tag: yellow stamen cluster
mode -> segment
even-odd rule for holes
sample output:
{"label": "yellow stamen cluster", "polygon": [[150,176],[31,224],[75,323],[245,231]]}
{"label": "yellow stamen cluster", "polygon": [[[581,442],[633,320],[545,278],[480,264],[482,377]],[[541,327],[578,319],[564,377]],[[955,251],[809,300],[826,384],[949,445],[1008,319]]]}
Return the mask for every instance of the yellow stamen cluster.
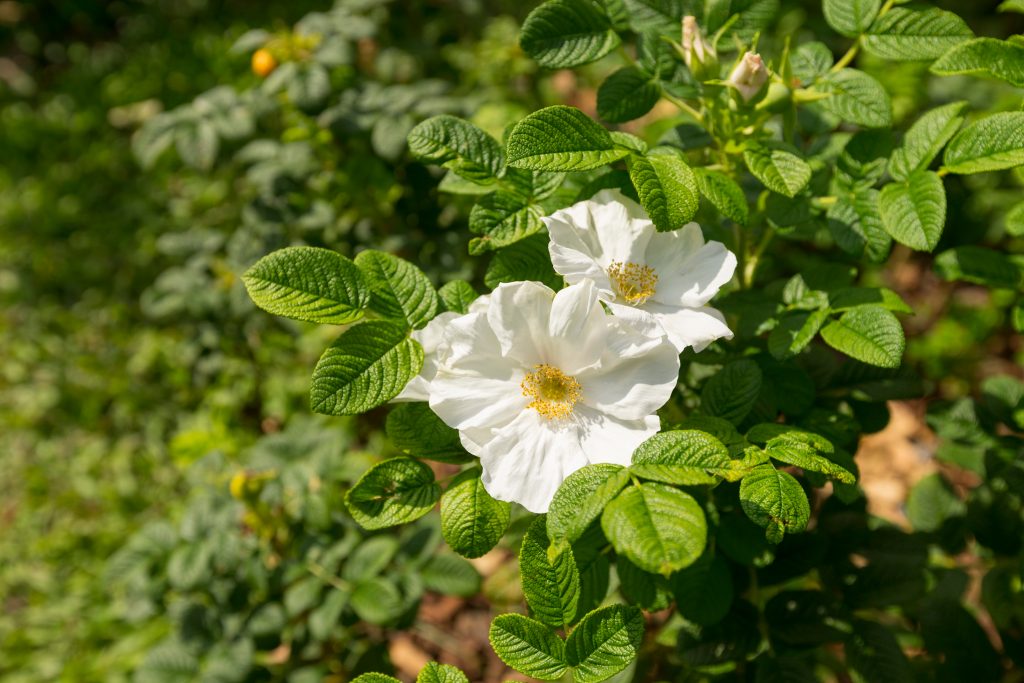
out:
{"label": "yellow stamen cluster", "polygon": [[658,277],[654,269],[647,265],[643,265],[631,262],[623,263],[619,261],[613,261],[608,267],[607,272],[618,294],[628,303],[632,305],[642,305],[655,294]]}
{"label": "yellow stamen cluster", "polygon": [[581,396],[581,386],[575,378],[568,376],[558,369],[545,364],[534,365],[534,372],[527,373],[521,384],[523,395],[533,399],[528,405],[548,420],[565,418],[572,413],[574,405]]}

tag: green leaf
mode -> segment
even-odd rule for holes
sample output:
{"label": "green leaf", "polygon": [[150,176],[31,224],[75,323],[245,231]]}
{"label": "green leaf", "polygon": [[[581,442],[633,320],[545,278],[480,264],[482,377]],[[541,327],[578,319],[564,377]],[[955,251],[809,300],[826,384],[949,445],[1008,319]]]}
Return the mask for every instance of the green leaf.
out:
{"label": "green leaf", "polygon": [[536,619],[554,628],[568,627],[574,620],[580,595],[580,578],[571,548],[564,546],[560,548],[552,547],[546,532],[546,518],[539,515],[532,523],[524,537],[519,556],[520,572],[523,592],[532,615]]}
{"label": "green leaf", "polygon": [[420,568],[419,573],[425,588],[442,594],[468,598],[479,593],[481,585],[481,576],[470,562],[452,553],[439,553],[434,555]]}
{"label": "green leaf", "polygon": [[920,479],[910,491],[906,505],[907,517],[915,531],[930,532],[938,531],[947,519],[965,515],[967,508],[965,504],[957,495],[941,474],[935,473]]}
{"label": "green leaf", "polygon": [[989,38],[979,38],[959,44],[934,62],[930,68],[931,72],[938,75],[960,75],[969,74],[989,77],[1005,81],[1017,87],[1024,87],[1024,46],[1010,42]]}
{"label": "green leaf", "polygon": [[830,207],[827,214],[829,231],[840,247],[844,251],[858,257],[862,256],[875,263],[882,262],[886,259],[891,249],[892,239],[884,229],[879,207],[879,193],[876,189],[857,186],[853,191],[840,194],[835,204]]}
{"label": "green leaf", "polygon": [[808,84],[827,74],[834,63],[834,57],[829,47],[820,42],[801,43],[791,54],[790,61],[793,74],[802,84]]}
{"label": "green leaf", "polygon": [[309,616],[308,625],[311,637],[319,641],[324,641],[330,638],[334,629],[339,623],[342,614],[349,601],[350,593],[332,587],[328,592],[322,603],[317,606]]}
{"label": "green leaf", "polygon": [[363,316],[363,310],[369,304],[370,292],[359,269],[352,261],[332,250],[309,247],[288,247],[274,252],[264,257],[246,271],[242,278],[251,298],[261,308],[273,314],[316,323],[335,324],[348,324]]}
{"label": "green leaf", "polygon": [[829,314],[828,309],[820,309],[811,312],[793,311],[785,314],[770,334],[768,340],[768,347],[771,354],[776,358],[782,360],[801,353],[810,343],[828,318]]}
{"label": "green leaf", "polygon": [[429,662],[420,672],[417,677],[416,683],[469,683],[467,676],[460,670],[456,667],[435,662]]}
{"label": "green leaf", "polygon": [[[768,456],[781,462],[799,467],[807,471],[820,472],[843,483],[853,484],[857,479],[851,472],[819,453],[821,451],[830,454],[834,451],[831,444],[815,435],[796,430],[792,430],[769,439],[765,447]],[[826,447],[822,448],[822,441]]]}
{"label": "green leaf", "polygon": [[599,10],[597,4],[588,0],[548,0],[530,12],[523,24],[520,35],[520,44],[524,52],[543,66],[550,68],[563,68],[577,66],[597,60],[617,47],[620,43],[619,36],[615,33],[607,16]]}
{"label": "green leaf", "polygon": [[314,111],[323,106],[331,90],[330,77],[328,71],[323,65],[315,63],[309,63],[303,68],[299,68],[289,82],[287,88],[287,94],[297,108],[307,113]]}
{"label": "green leaf", "polygon": [[545,681],[558,681],[568,669],[564,642],[546,626],[541,623],[518,614],[504,614],[496,617],[490,626],[489,639],[492,647],[500,659],[509,666],[526,675]]}
{"label": "green leaf", "polygon": [[766,538],[775,544],[781,541],[785,533],[796,533],[804,530],[810,516],[809,502],[802,488],[795,478],[770,466],[763,466],[755,469],[742,480],[740,488],[740,500],[741,506],[747,516],[758,525],[766,529]]}
{"label": "green leaf", "polygon": [[507,145],[507,157],[510,166],[536,170],[559,171],[581,171],[600,167],[626,156],[628,150],[616,147],[610,133],[579,110],[572,107],[559,105],[542,109],[531,114],[516,124],[510,135]]}
{"label": "green leaf", "polygon": [[398,619],[407,607],[401,593],[393,581],[382,577],[375,577],[356,584],[353,589],[350,604],[359,619],[372,624],[383,625],[391,623]]}
{"label": "green leaf", "polygon": [[589,613],[570,634],[566,644],[566,657],[573,670],[573,682],[578,683],[597,683],[608,679],[628,666],[638,656],[644,633],[644,619],[640,608],[622,605],[611,605]]}
{"label": "green leaf", "polygon": [[425,402],[400,403],[389,414],[386,421],[386,433],[399,451],[414,457],[458,464],[472,461],[474,457],[466,452],[460,441],[458,431],[445,424],[429,407]]}
{"label": "green leaf", "polygon": [[914,679],[914,672],[901,646],[889,628],[878,623],[859,620],[853,620],[853,631],[847,639],[845,645],[845,650],[848,666],[860,674],[863,680],[881,683],[903,683]]}
{"label": "green leaf", "polygon": [[877,305],[895,312],[912,313],[913,309],[897,294],[888,288],[862,287],[848,287],[834,290],[828,292],[829,302],[829,308],[834,312],[839,312],[866,305]]}
{"label": "green leaf", "polygon": [[770,190],[791,198],[795,196],[808,184],[811,176],[811,169],[803,159],[777,146],[750,143],[744,152],[744,160],[750,172]]}
{"label": "green leaf", "polygon": [[863,306],[846,311],[840,319],[829,323],[821,332],[822,338],[832,347],[859,361],[872,365],[885,368],[896,368],[900,366],[905,343],[903,330],[899,322],[892,313],[878,306]]}
{"label": "green leaf", "polygon": [[646,483],[628,487],[606,506],[601,519],[601,527],[617,552],[624,555],[643,570],[664,575],[692,564],[702,553],[706,544],[707,528],[703,510],[693,497],[681,491],[659,483]]}
{"label": "green leaf", "polygon": [[1013,12],[1024,13],[1024,0],[1005,0],[997,7],[997,11],[1002,12]]}
{"label": "green leaf", "polygon": [[369,673],[365,673],[352,680],[352,683],[401,683],[399,680],[393,677],[378,673],[373,672]]}
{"label": "green leaf", "polygon": [[935,269],[943,279],[965,281],[996,288],[1016,289],[1021,285],[1022,269],[1003,253],[982,247],[968,245],[948,250],[938,255],[935,261]]}
{"label": "green leaf", "polygon": [[826,21],[831,27],[843,36],[854,38],[865,32],[874,20],[877,15],[881,5],[881,0],[823,0],[823,10]]}
{"label": "green leaf", "polygon": [[943,162],[945,167],[950,173],[969,174],[1006,169],[1024,164],[1024,112],[999,112],[971,123],[954,137],[945,150]]}
{"label": "green leaf", "polygon": [[631,26],[638,32],[651,29],[667,33],[671,33],[673,29],[678,32],[682,17],[683,3],[675,2],[671,0],[623,0]]}
{"label": "green leaf", "polygon": [[463,280],[453,280],[442,286],[437,292],[444,310],[461,314],[467,313],[471,303],[479,296],[471,284]]}
{"label": "green leaf", "polygon": [[748,218],[748,203],[743,191],[736,182],[726,175],[722,173],[701,168],[692,169],[696,175],[697,186],[701,194],[709,200],[720,213],[741,225],[746,225]]}
{"label": "green leaf", "polygon": [[861,41],[865,50],[882,58],[899,61],[917,61],[934,59],[973,36],[972,31],[960,17],[950,12],[934,8],[918,10],[901,7],[893,7],[872,25]]}
{"label": "green leaf", "polygon": [[436,315],[439,305],[439,300],[431,282],[421,270],[410,262],[387,253],[373,250],[365,250],[356,256],[355,263],[361,270],[371,290],[370,309],[385,318],[405,321],[414,328],[422,328]]}
{"label": "green leaf", "polygon": [[463,472],[453,480],[441,499],[441,528],[443,537],[450,547],[464,557],[474,558],[482,556],[496,545],[508,527],[511,507],[509,503],[495,500],[484,488],[478,467]]}
{"label": "green leaf", "polygon": [[728,563],[718,554],[712,555],[708,552],[704,554],[699,560],[690,566],[677,572],[670,577],[670,583],[679,613],[688,620],[701,625],[710,625],[719,622],[728,612],[734,597],[733,583]]}
{"label": "green leaf", "polygon": [[605,507],[629,481],[629,471],[619,465],[602,463],[584,466],[567,477],[556,492],[547,512],[547,532],[551,540],[558,546],[577,541],[584,533],[593,521],[600,516]]}
{"label": "green leaf", "polygon": [[612,73],[599,87],[597,95],[597,110],[599,117],[611,123],[621,123],[638,118],[649,112],[661,98],[661,87],[658,80],[635,67],[627,66]]}
{"label": "green leaf", "polygon": [[429,512],[440,498],[440,487],[436,482],[432,470],[425,464],[409,458],[400,457],[382,461],[366,472],[348,492],[345,497],[346,505],[355,520],[366,529],[380,529],[414,521]]}
{"label": "green leaf", "polygon": [[697,182],[693,172],[684,160],[680,152],[671,148],[659,148],[644,156],[632,155],[629,160],[630,177],[636,189],[641,203],[659,231],[672,231],[680,228],[692,219],[698,208]]}
{"label": "green leaf", "polygon": [[757,363],[749,359],[740,359],[727,365],[707,381],[701,393],[701,405],[703,412],[713,416],[720,417],[738,425],[742,422],[755,404],[761,389],[762,373]]}
{"label": "green leaf", "polygon": [[674,485],[691,485],[714,484],[719,480],[715,475],[727,477],[735,465],[727,449],[718,439],[702,431],[690,430],[677,430],[656,434],[643,443],[634,451],[630,471],[639,477]]}
{"label": "green leaf", "polygon": [[848,68],[844,68],[818,82],[817,87],[821,92],[830,93],[830,97],[817,101],[820,107],[845,121],[871,128],[886,127],[892,125],[892,107],[889,95],[878,81],[864,72]]}
{"label": "green leaf", "polygon": [[489,250],[500,249],[541,231],[544,227],[541,218],[545,213],[540,207],[520,195],[499,190],[481,198],[470,212],[469,225],[471,233],[483,236],[470,240],[469,253],[476,256]]}
{"label": "green leaf", "polygon": [[946,193],[941,179],[934,171],[918,170],[910,174],[905,182],[895,182],[885,186],[879,195],[879,208],[884,228],[895,240],[916,250],[932,251],[940,240],[946,219]]}
{"label": "green leaf", "polygon": [[415,126],[407,136],[410,152],[421,162],[441,165],[462,177],[478,183],[493,182],[501,175],[504,163],[501,145],[485,132],[463,119],[449,115],[440,115],[429,118]]}
{"label": "green leaf", "polygon": [[907,132],[900,147],[893,152],[889,170],[895,180],[904,181],[916,170],[926,169],[942,148],[953,136],[963,123],[964,118],[961,113],[967,103],[963,101],[958,101],[933,109],[922,116],[913,124]]}
{"label": "green leaf", "polygon": [[548,249],[548,235],[534,235],[499,251],[490,263],[484,276],[484,283],[491,289],[495,289],[500,283],[532,280],[540,282],[556,290],[563,286],[562,277],[556,274],[552,266]]}
{"label": "green leaf", "polygon": [[353,327],[344,332],[322,355],[313,371],[310,396],[312,411],[328,415],[352,415],[365,412],[394,398],[421,369],[423,362],[423,351],[419,344],[409,338],[403,326],[385,321],[371,321]]}

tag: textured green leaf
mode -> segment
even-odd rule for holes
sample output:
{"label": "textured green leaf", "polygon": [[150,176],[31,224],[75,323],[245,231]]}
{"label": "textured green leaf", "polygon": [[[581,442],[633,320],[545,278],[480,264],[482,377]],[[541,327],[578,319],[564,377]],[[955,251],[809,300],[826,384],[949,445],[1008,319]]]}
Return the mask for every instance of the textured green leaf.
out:
{"label": "textured green leaf", "polygon": [[242,278],[251,298],[261,308],[273,314],[311,322],[331,324],[348,324],[360,318],[369,302],[369,290],[359,270],[352,261],[332,250],[309,247],[288,247],[274,252],[264,257],[246,271]]}
{"label": "textured green leaf", "polygon": [[840,194],[835,204],[830,207],[827,214],[829,231],[840,247],[844,251],[858,257],[862,256],[875,263],[885,261],[891,249],[892,239],[884,228],[879,208],[879,192],[872,188],[858,186],[853,191]]}
{"label": "textured green leaf", "polygon": [[935,269],[942,278],[948,280],[960,280],[997,288],[1016,289],[1021,285],[1022,269],[1003,253],[983,247],[968,245],[948,250],[938,255],[935,261]]}
{"label": "textured green leaf", "polygon": [[829,301],[829,308],[834,312],[840,312],[861,306],[870,305],[877,305],[892,311],[906,313],[912,313],[913,309],[896,293],[886,288],[858,287],[850,287],[833,290],[828,293]]}
{"label": "textured green leaf", "polygon": [[875,366],[887,368],[896,368],[900,366],[905,343],[903,330],[899,322],[892,313],[878,306],[863,306],[846,311],[839,320],[830,323],[821,330],[821,337],[832,347],[859,361]]}
{"label": "textured green leaf", "polygon": [[515,194],[499,190],[481,198],[470,212],[469,227],[471,232],[481,236],[470,241],[469,250],[471,254],[478,255],[486,251],[503,248],[529,236],[539,232],[544,228],[541,218],[544,214],[543,210],[528,199]]}
{"label": "textured green leaf", "polygon": [[453,481],[441,498],[441,523],[442,535],[450,547],[461,555],[471,558],[480,557],[493,548],[501,538],[510,523],[510,503],[495,500],[485,489],[480,479],[481,470],[474,468],[461,473]]}
{"label": "textured green leaf", "polygon": [[659,483],[646,483],[628,487],[606,506],[601,519],[602,529],[617,552],[624,555],[640,568],[646,571],[667,575],[692,563],[702,554],[706,543],[707,527],[703,511],[693,497],[677,489]]}
{"label": "textured green leaf", "polygon": [[674,485],[696,485],[717,483],[718,479],[715,475],[726,476],[733,468],[735,462],[731,459],[727,448],[716,438],[705,432],[694,430],[677,430],[657,434],[643,443],[634,451],[630,471],[639,477]]}
{"label": "textured green leaf", "polygon": [[672,0],[623,0],[630,25],[639,32],[646,30],[657,30],[670,33],[674,30],[678,32],[682,17],[683,3]]}
{"label": "textured green leaf", "polygon": [[862,41],[864,49],[877,56],[887,59],[901,61],[933,60],[974,35],[970,29],[960,17],[953,13],[935,8],[917,9],[894,7],[872,24]]}
{"label": "textured green leaf", "polygon": [[569,475],[557,490],[547,512],[547,533],[553,542],[560,545],[577,541],[584,533],[593,521],[599,517],[607,504],[616,496],[629,481],[629,471],[619,465],[600,463],[585,466]]}
{"label": "textured green leaf", "polygon": [[819,81],[816,88],[832,95],[817,102],[820,107],[846,121],[871,128],[886,127],[892,125],[892,107],[889,95],[878,81],[864,72],[847,67]]}
{"label": "textured green leaf", "polygon": [[352,683],[401,683],[399,680],[393,677],[378,673],[373,672],[369,673],[365,673],[353,679]]}
{"label": "textured green leaf", "polygon": [[387,253],[366,249],[355,257],[355,263],[360,269],[371,289],[370,309],[386,318],[405,321],[414,328],[422,328],[436,315],[439,305],[439,300],[431,282],[421,270],[410,262]]}
{"label": "textured green leaf", "polygon": [[462,446],[458,432],[441,421],[425,402],[401,403],[390,412],[386,421],[386,433],[399,451],[414,457],[458,464],[469,462],[474,459]]}
{"label": "textured green leaf", "polygon": [[657,79],[632,66],[627,66],[620,69],[610,75],[599,87],[597,95],[597,109],[599,117],[611,123],[619,123],[636,119],[650,111],[661,98],[661,87]]}
{"label": "textured green leaf", "polygon": [[1005,81],[1017,87],[1024,87],[1024,46],[1010,42],[989,38],[977,38],[958,45],[940,57],[930,68],[931,72],[938,75],[962,75],[967,74],[985,76]]}
{"label": "textured green leaf", "polygon": [[563,286],[562,277],[556,274],[552,266],[548,249],[549,241],[547,235],[534,235],[501,250],[496,254],[485,272],[484,281],[488,288],[493,289],[504,282],[526,281],[531,280],[538,281],[556,290]]}
{"label": "textured green leaf", "polygon": [[507,145],[508,164],[513,167],[552,171],[581,171],[599,167],[626,156],[628,150],[616,147],[609,132],[579,110],[572,107],[559,105],[542,109],[531,114],[516,124],[510,135]]}
{"label": "textured green leaf", "polygon": [[773,191],[788,197],[795,197],[808,183],[811,176],[811,169],[804,160],[792,153],[774,146],[751,143],[744,152],[744,160],[750,172],[768,188]]}
{"label": "textured green leaf", "polygon": [[418,160],[428,163],[441,165],[462,177],[478,183],[494,182],[502,172],[503,154],[500,144],[485,132],[469,122],[457,117],[445,114],[429,118],[415,126],[407,136],[410,151]]}
{"label": "textured green leaf", "polygon": [[574,556],[570,547],[552,548],[546,532],[546,519],[540,515],[533,522],[524,537],[519,555],[520,573],[523,592],[533,617],[551,627],[560,628],[569,626],[574,620],[580,595],[580,579]]}
{"label": "textured green leaf", "polygon": [[761,390],[762,373],[757,363],[749,359],[740,359],[729,364],[709,379],[701,392],[701,406],[703,411],[710,415],[723,418],[735,424],[740,424],[753,407]]}
{"label": "textured green leaf", "polygon": [[1020,202],[1011,208],[1007,213],[1005,219],[1006,234],[1016,237],[1024,236],[1024,202]]}
{"label": "textured green leaf", "polygon": [[496,617],[492,622],[489,633],[489,640],[495,652],[504,663],[522,673],[544,681],[555,681],[560,679],[568,669],[564,642],[546,626],[541,623],[518,614],[504,614]]}
{"label": "textured green leaf", "polygon": [[736,182],[726,175],[717,171],[712,171],[701,168],[692,169],[696,176],[697,186],[701,194],[709,200],[723,215],[744,226],[748,219],[748,204],[743,191]]}
{"label": "textured green leaf", "polygon": [[877,15],[881,5],[881,0],[823,0],[823,10],[826,21],[832,28],[842,35],[853,38],[865,32],[874,20]]}
{"label": "textured green leaf", "polygon": [[768,340],[768,347],[771,354],[776,358],[782,360],[801,353],[810,343],[828,318],[829,313],[828,309],[819,309],[811,312],[801,311],[793,311],[785,314],[770,334]]}
{"label": "textured green leaf", "polygon": [[379,529],[410,522],[421,517],[431,510],[440,497],[440,487],[436,482],[432,470],[425,464],[409,458],[400,457],[382,461],[368,470],[346,494],[345,503],[354,519],[366,529]]}
{"label": "textured green leaf", "polygon": [[763,466],[755,469],[742,480],[740,488],[740,504],[747,516],[758,525],[766,529],[766,538],[776,544],[781,541],[785,533],[796,533],[805,529],[810,516],[809,501],[797,480],[787,473],[770,466]]}
{"label": "textured green leaf", "polygon": [[932,251],[941,239],[946,217],[946,193],[941,179],[934,171],[918,170],[910,174],[905,182],[895,182],[885,186],[879,195],[879,206],[883,227],[895,240],[916,250]]}
{"label": "textured green leaf", "polygon": [[423,362],[423,351],[419,344],[408,338],[407,331],[401,326],[387,321],[370,321],[348,329],[323,353],[313,372],[310,395],[312,411],[329,415],[351,415],[365,412],[394,398],[421,369]]}
{"label": "textured green leaf", "polygon": [[985,117],[970,124],[958,133],[946,148],[943,161],[945,168],[951,173],[968,174],[1006,169],[1024,164],[1024,112],[1002,112]]}
{"label": "textured green leaf", "polygon": [[854,483],[856,479],[852,473],[818,452],[823,451],[829,454],[833,452],[832,446],[826,442],[828,449],[821,449],[823,439],[819,439],[800,431],[790,431],[768,440],[765,449],[768,456],[781,462],[799,467],[807,471],[820,472],[843,483]]}
{"label": "textured green leaf", "polygon": [[471,303],[479,296],[471,284],[463,280],[454,280],[445,284],[438,290],[438,294],[442,307],[447,311],[463,314],[467,312]]}
{"label": "textured green leaf", "polygon": [[416,679],[416,683],[469,683],[467,676],[456,667],[435,662],[430,662],[421,670]]}
{"label": "textured green leaf", "polygon": [[793,75],[803,84],[808,84],[827,74],[834,63],[834,58],[832,52],[824,43],[816,42],[802,43],[791,53],[790,62]]}
{"label": "textured green leaf", "polygon": [[676,607],[680,614],[688,620],[701,625],[710,625],[719,622],[728,612],[734,598],[734,589],[728,563],[719,555],[712,555],[708,552],[704,554],[699,560],[690,566],[677,572],[670,577],[670,583],[676,602]]}
{"label": "textured green leaf", "polygon": [[904,181],[916,170],[925,169],[935,158],[946,143],[951,139],[963,123],[964,119],[961,113],[967,103],[962,100],[935,108],[920,117],[908,130],[900,147],[893,152],[890,165],[890,173],[896,181]]}
{"label": "textured green leaf", "polygon": [[568,663],[573,667],[573,682],[578,683],[596,683],[606,680],[628,666],[638,656],[644,633],[644,619],[640,608],[622,605],[611,605],[588,613],[570,635],[566,644],[566,655]]}
{"label": "textured green leaf", "polygon": [[356,584],[353,589],[350,604],[357,617],[363,621],[379,625],[392,624],[408,607],[401,593],[393,580],[382,577],[375,577]]}
{"label": "textured green leaf", "polygon": [[695,175],[678,151],[672,148],[658,148],[645,156],[632,155],[629,160],[630,177],[636,189],[641,203],[659,231],[670,231],[678,229],[691,220],[697,211],[699,201]]}
{"label": "textured green leaf", "polygon": [[468,598],[479,594],[482,580],[480,575],[469,561],[452,553],[436,553],[419,570],[419,574],[425,588],[442,594]]}
{"label": "textured green leaf", "polygon": [[577,66],[594,61],[616,48],[620,43],[619,37],[612,28],[610,20],[599,8],[598,4],[587,0],[547,0],[530,12],[523,24],[520,35],[520,44],[524,52],[543,66],[551,68],[563,68]]}
{"label": "textured green leaf", "polygon": [[967,506],[957,495],[941,474],[934,473],[921,479],[911,488],[906,505],[907,517],[915,531],[930,532],[938,531],[947,519],[965,515]]}

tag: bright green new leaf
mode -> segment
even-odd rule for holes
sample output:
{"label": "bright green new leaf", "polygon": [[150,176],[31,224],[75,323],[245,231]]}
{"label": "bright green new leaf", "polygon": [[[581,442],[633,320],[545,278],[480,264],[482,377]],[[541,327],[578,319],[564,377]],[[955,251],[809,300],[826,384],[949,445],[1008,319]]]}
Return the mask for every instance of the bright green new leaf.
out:
{"label": "bright green new leaf", "polygon": [[574,542],[580,538],[592,522],[600,516],[605,507],[629,481],[629,471],[619,465],[602,463],[586,466],[572,473],[562,482],[551,503],[547,515],[547,532],[552,542],[558,545]]}
{"label": "bright green new leaf", "polygon": [[886,368],[896,368],[900,366],[905,345],[905,339],[902,326],[892,313],[878,306],[863,306],[849,310],[838,320],[832,322],[822,329],[821,336],[830,346],[855,359],[870,365]]}
{"label": "bright green new leaf", "polygon": [[352,683],[401,683],[399,680],[393,677],[374,672],[365,673],[353,679]]}
{"label": "bright green new leaf", "polygon": [[693,497],[677,489],[658,483],[645,483],[638,486],[629,486],[605,507],[601,520],[602,529],[617,552],[626,556],[641,569],[666,576],[672,572],[692,564],[703,552],[707,536],[707,526],[703,510]]}
{"label": "bright green new leaf", "polygon": [[620,123],[636,119],[650,111],[661,98],[661,87],[658,80],[635,67],[629,66],[620,69],[609,76],[599,87],[597,95],[597,109],[599,117],[611,123]]}
{"label": "bright green new leaf", "polygon": [[471,303],[479,296],[471,284],[463,280],[454,280],[447,283],[438,289],[438,294],[442,307],[447,311],[463,314],[467,312]]}
{"label": "bright green new leaf", "polygon": [[996,8],[1000,12],[1013,12],[1024,13],[1024,0],[1005,0]]}
{"label": "bright green new leaf", "polygon": [[551,68],[563,68],[577,66],[594,61],[616,48],[620,43],[619,37],[612,28],[610,20],[599,8],[599,4],[588,0],[547,0],[532,10],[524,21],[520,34],[520,44],[524,52],[543,66]]}
{"label": "bright green new leaf", "polygon": [[[820,442],[814,435],[798,431],[790,431],[768,440],[765,450],[769,457],[784,463],[796,466],[808,471],[820,472],[843,483],[854,483],[856,479],[854,475],[846,469],[818,452],[822,450]],[[832,447],[829,443],[825,453],[832,453]]]}
{"label": "bright green new leaf", "polygon": [[722,214],[740,225],[745,225],[748,219],[748,203],[743,191],[738,184],[727,175],[719,172],[700,168],[693,168],[700,194],[707,198]]}
{"label": "bright green new leaf", "polygon": [[628,666],[638,656],[644,633],[644,619],[640,608],[622,605],[611,605],[592,612],[585,616],[569,636],[566,645],[566,658],[573,670],[573,682],[578,683],[596,683],[606,680]]}
{"label": "bright green new leaf", "polygon": [[870,128],[886,127],[892,125],[892,107],[889,95],[880,83],[874,78],[859,70],[845,68],[820,80],[816,86],[818,90],[832,95],[816,102],[820,107],[846,121]]}
{"label": "bright green new leaf", "polygon": [[580,578],[571,548],[567,546],[552,547],[546,532],[546,519],[539,515],[532,523],[523,539],[519,557],[520,573],[523,591],[532,616],[536,619],[554,628],[568,627],[574,620],[580,595]]}
{"label": "bright green new leaf", "polygon": [[902,7],[894,7],[874,22],[862,40],[864,49],[877,56],[887,59],[901,61],[918,61],[938,58],[952,48],[974,36],[972,31],[960,17],[953,13],[935,8],[913,9]]}
{"label": "bright green new leaf", "polygon": [[371,290],[370,309],[382,316],[389,319],[406,321],[413,328],[422,328],[436,315],[439,305],[439,300],[432,284],[423,272],[410,262],[387,253],[373,250],[365,250],[356,256],[355,263],[361,270]]}
{"label": "bright green new leaf", "polygon": [[794,197],[807,185],[811,177],[811,169],[805,161],[796,155],[777,146],[755,143],[749,144],[744,152],[744,160],[750,172],[768,188],[773,191],[788,197]]}
{"label": "bright green new leaf", "polygon": [[545,681],[558,681],[569,668],[566,657],[565,643],[548,627],[541,623],[518,614],[502,614],[495,618],[490,626],[489,639],[492,647],[499,658],[509,666],[526,675]]}
{"label": "bright green new leaf", "polygon": [[426,402],[406,402],[398,405],[389,414],[386,421],[386,433],[398,450],[414,457],[459,464],[471,461],[473,457],[462,446],[458,432],[444,423],[429,407]]}
{"label": "bright green new leaf", "polygon": [[438,115],[421,122],[410,131],[407,137],[410,151],[419,161],[441,165],[462,177],[478,183],[493,183],[503,171],[503,154],[500,144],[485,132],[467,121],[451,115]]}
{"label": "bright green new leaf", "polygon": [[366,529],[380,529],[414,521],[431,510],[440,497],[440,487],[436,482],[432,470],[425,464],[409,458],[399,457],[378,463],[365,473],[345,496],[346,505],[355,520]]}
{"label": "bright green new leaf", "polygon": [[474,468],[458,474],[441,498],[441,528],[443,537],[450,547],[464,557],[474,558],[482,556],[496,545],[508,527],[511,507],[509,503],[495,500],[484,488],[480,478],[480,469]]}
{"label": "bright green new leaf", "polygon": [[637,191],[641,203],[659,231],[670,231],[678,229],[691,220],[695,214],[699,204],[696,177],[678,150],[666,147],[656,149],[644,156],[632,155],[629,159],[630,177]]}
{"label": "bright green new leaf", "polygon": [[879,207],[884,228],[895,240],[916,250],[932,251],[940,240],[946,220],[946,193],[941,179],[934,171],[918,170],[910,174],[906,181],[890,183],[883,188],[879,197]]}
{"label": "bright green new leaf", "polygon": [[1017,87],[1024,87],[1024,46],[1010,42],[989,38],[977,38],[958,45],[942,56],[930,67],[931,72],[938,75],[960,75],[967,74],[985,76],[1005,81]]}
{"label": "bright green new leaf", "polygon": [[469,683],[467,676],[460,670],[456,667],[435,662],[430,662],[420,671],[416,679],[416,683]]}
{"label": "bright green new leaf", "polygon": [[469,246],[470,254],[477,255],[490,250],[500,249],[541,231],[544,227],[541,221],[544,211],[528,199],[515,194],[499,190],[481,198],[471,210],[469,218],[469,228],[471,232],[482,237],[472,239]]}
{"label": "bright green new leaf", "polygon": [[944,166],[951,173],[968,174],[1007,169],[1024,164],[1024,111],[997,113],[978,120],[968,125],[955,136],[946,148],[943,160]]}
{"label": "bright green new leaf", "polygon": [[628,150],[616,146],[609,132],[579,110],[572,107],[559,105],[542,109],[531,114],[516,124],[510,135],[507,145],[507,157],[510,166],[537,170],[558,171],[580,171],[600,167],[628,155]]}
{"label": "bright green new leaf", "polygon": [[718,481],[715,475],[726,476],[734,465],[727,449],[718,439],[705,432],[694,430],[677,430],[656,434],[643,443],[634,451],[630,471],[639,477],[674,485],[691,485],[712,484]]}
{"label": "bright green new leaf", "polygon": [[371,321],[350,328],[325,350],[313,371],[310,394],[311,407],[314,412],[330,415],[352,415],[365,412],[394,398],[421,369],[423,362],[423,351],[419,344],[409,338],[403,326],[388,321]]}
{"label": "bright green new leaf", "polygon": [[953,136],[965,120],[961,113],[967,103],[962,100],[935,108],[920,117],[908,130],[900,147],[892,153],[889,171],[896,181],[905,181],[914,170],[926,169],[943,147]]}
{"label": "bright green new leaf", "polygon": [[810,516],[809,500],[797,480],[788,473],[776,470],[773,466],[762,466],[755,469],[742,480],[739,493],[741,506],[747,516],[758,525],[765,528],[767,539],[773,543],[777,543],[781,541],[785,533],[796,533],[805,529]]}
{"label": "bright green new leaf", "polygon": [[823,5],[824,16],[828,24],[840,34],[851,38],[856,37],[865,32],[874,20],[881,6],[881,0],[824,0]]}
{"label": "bright green new leaf", "polygon": [[704,413],[728,420],[734,424],[740,424],[754,406],[761,389],[762,373],[757,363],[749,359],[741,359],[730,363],[708,380],[701,393],[701,406]]}
{"label": "bright green new leaf", "polygon": [[261,308],[273,314],[310,322],[330,324],[348,324],[362,317],[364,308],[369,304],[370,292],[359,269],[352,261],[332,250],[310,247],[288,247],[274,252],[264,257],[246,271],[242,278],[251,298]]}
{"label": "bright green new leaf", "polygon": [[937,256],[935,262],[935,269],[943,279],[965,281],[996,288],[1016,289],[1021,286],[1022,270],[1020,266],[1001,252],[979,246],[967,245],[945,251]]}

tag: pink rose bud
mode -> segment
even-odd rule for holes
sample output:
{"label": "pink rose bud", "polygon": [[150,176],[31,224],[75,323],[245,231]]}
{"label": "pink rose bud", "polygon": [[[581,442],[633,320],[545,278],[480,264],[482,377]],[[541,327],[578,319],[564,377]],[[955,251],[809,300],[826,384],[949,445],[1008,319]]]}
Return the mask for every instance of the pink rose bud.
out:
{"label": "pink rose bud", "polygon": [[694,16],[685,16],[682,21],[682,54],[687,67],[693,72],[700,67],[713,61],[717,57],[714,48],[705,38],[700,29]]}
{"label": "pink rose bud", "polygon": [[759,54],[746,52],[741,60],[732,71],[728,80],[728,84],[738,90],[745,102],[749,102],[752,98],[761,91],[768,79],[768,70]]}

